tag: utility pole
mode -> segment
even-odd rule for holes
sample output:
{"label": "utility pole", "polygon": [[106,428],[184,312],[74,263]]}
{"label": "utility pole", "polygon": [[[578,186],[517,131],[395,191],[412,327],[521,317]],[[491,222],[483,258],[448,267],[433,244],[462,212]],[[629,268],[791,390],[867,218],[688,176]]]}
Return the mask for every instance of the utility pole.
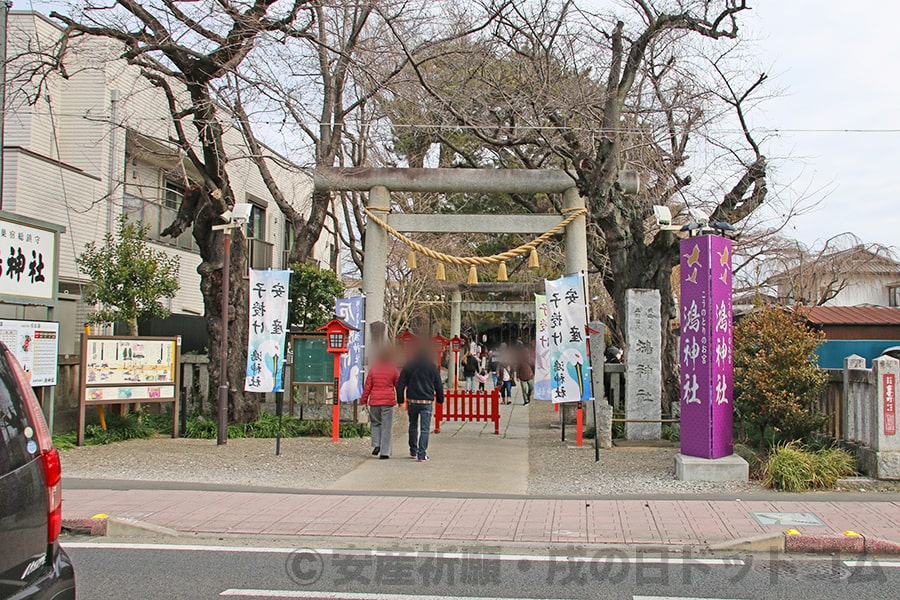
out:
{"label": "utility pole", "polygon": [[11,0],[0,0],[0,209],[3,209],[4,200],[3,189],[3,168],[4,164],[3,157],[3,149],[5,142],[6,98],[6,89],[7,37],[8,13],[12,5]]}

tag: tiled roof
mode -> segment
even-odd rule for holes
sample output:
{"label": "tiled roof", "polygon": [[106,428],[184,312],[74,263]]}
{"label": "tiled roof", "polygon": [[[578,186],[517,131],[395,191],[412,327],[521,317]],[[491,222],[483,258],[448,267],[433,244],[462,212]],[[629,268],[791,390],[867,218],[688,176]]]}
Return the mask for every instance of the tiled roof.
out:
{"label": "tiled roof", "polygon": [[868,305],[860,306],[824,306],[810,307],[796,306],[791,309],[801,314],[811,323],[825,325],[900,325],[900,308]]}

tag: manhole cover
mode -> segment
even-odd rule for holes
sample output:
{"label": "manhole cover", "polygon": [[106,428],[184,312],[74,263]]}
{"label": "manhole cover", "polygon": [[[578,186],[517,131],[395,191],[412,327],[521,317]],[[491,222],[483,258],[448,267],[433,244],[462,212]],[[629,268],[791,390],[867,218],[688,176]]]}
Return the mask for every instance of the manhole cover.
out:
{"label": "manhole cover", "polygon": [[851,574],[851,570],[845,567],[838,562],[815,562],[793,561],[774,561],[755,564],[753,570],[760,573],[768,573],[774,579],[796,580],[800,579],[820,581],[838,581],[847,579]]}
{"label": "manhole cover", "polygon": [[761,525],[766,526],[776,525],[781,526],[824,526],[824,524],[814,513],[784,512],[751,512],[752,517]]}

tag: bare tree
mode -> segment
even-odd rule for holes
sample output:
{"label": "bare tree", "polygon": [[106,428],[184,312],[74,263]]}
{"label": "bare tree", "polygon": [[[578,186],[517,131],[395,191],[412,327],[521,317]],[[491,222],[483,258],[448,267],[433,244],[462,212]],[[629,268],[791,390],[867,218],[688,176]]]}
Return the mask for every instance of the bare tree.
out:
{"label": "bare tree", "polygon": [[781,247],[768,254],[767,265],[770,271],[765,281],[771,295],[783,302],[808,306],[822,306],[836,298],[853,284],[870,279],[879,283],[884,279],[900,278],[900,269],[892,249],[879,244],[864,244],[853,233],[843,233],[808,247],[798,240],[783,239]]}
{"label": "bare tree", "polygon": [[[677,236],[648,226],[654,204],[688,204],[693,164],[689,159],[693,133],[721,122],[727,112],[736,117],[741,135],[728,154],[734,159],[733,181],[709,210],[714,219],[738,224],[767,200],[767,161],[743,114],[766,77],[758,74],[744,84],[731,80],[724,86],[719,78],[729,72],[723,65],[699,67],[697,57],[708,56],[717,45],[731,47],[738,37],[738,16],[749,8],[745,0],[631,0],[621,12],[590,12],[567,0],[537,0],[505,7],[488,34],[468,36],[453,55],[427,62],[411,59],[411,67],[427,97],[428,117],[424,131],[465,132],[496,156],[514,156],[525,166],[554,166],[568,169],[589,207],[590,261],[603,275],[604,286],[615,303],[618,323],[624,322],[625,293],[628,288],[655,288],[661,290],[664,339],[664,390],[670,401],[677,397],[677,338],[671,325],[677,311],[672,282],[673,267],[678,263]],[[624,167],[639,169],[646,191],[636,196],[626,195],[617,182]]]}
{"label": "bare tree", "polygon": [[[216,100],[216,89],[238,75],[240,67],[254,50],[256,41],[265,35],[289,40],[307,35],[316,19],[308,0],[288,2],[257,0],[248,3],[225,0],[190,8],[171,0],[149,2],[122,0],[110,5],[79,2],[66,15],[56,11],[50,15],[66,25],[57,62],[63,68],[72,45],[85,36],[105,38],[121,45],[120,57],[139,69],[143,78],[163,93],[174,128],[172,140],[202,179],[187,189],[174,222],[161,233],[176,238],[190,228],[199,248],[202,261],[198,268],[211,347],[218,347],[221,337],[223,258],[222,233],[211,228],[222,221],[220,215],[236,203],[228,174],[229,159],[223,134],[232,115],[224,114]],[[233,236],[230,282],[232,293],[227,311],[231,324],[228,343],[234,348],[247,348],[246,241],[238,229]],[[255,398],[245,398],[240,384],[246,371],[242,353],[231,352],[228,365],[230,418],[245,421],[255,418],[258,408]],[[308,245],[304,251],[308,253],[317,239],[323,217],[313,210],[307,223],[307,234],[300,242]],[[215,385],[222,379],[217,361],[211,361],[211,375]],[[282,207],[286,205],[275,187],[270,191]],[[259,147],[251,153],[261,154]]]}

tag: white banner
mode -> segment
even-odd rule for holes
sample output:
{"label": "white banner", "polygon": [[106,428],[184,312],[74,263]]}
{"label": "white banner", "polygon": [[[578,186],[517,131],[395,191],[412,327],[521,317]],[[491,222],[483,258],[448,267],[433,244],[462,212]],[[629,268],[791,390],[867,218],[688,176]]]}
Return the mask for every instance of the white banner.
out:
{"label": "white banner", "polygon": [[59,322],[37,322],[0,319],[0,340],[7,345],[22,367],[33,387],[55,385],[57,381]]}
{"label": "white banner", "polygon": [[34,298],[51,301],[55,298],[56,248],[56,239],[55,232],[0,219],[0,265],[2,269],[0,276],[0,295],[28,298]]}
{"label": "white banner", "polygon": [[535,319],[536,327],[534,395],[534,400],[551,400],[550,363],[550,338],[546,295],[535,294]]}
{"label": "white banner", "polygon": [[553,280],[545,280],[548,316],[548,326],[550,347],[549,356],[551,394],[553,403],[585,401],[592,399],[590,368],[587,349],[587,319],[585,289],[582,273]]}
{"label": "white banner", "polygon": [[290,270],[251,270],[249,292],[249,336],[245,391],[256,392],[277,392],[283,390],[283,375],[286,333],[288,320]]}

